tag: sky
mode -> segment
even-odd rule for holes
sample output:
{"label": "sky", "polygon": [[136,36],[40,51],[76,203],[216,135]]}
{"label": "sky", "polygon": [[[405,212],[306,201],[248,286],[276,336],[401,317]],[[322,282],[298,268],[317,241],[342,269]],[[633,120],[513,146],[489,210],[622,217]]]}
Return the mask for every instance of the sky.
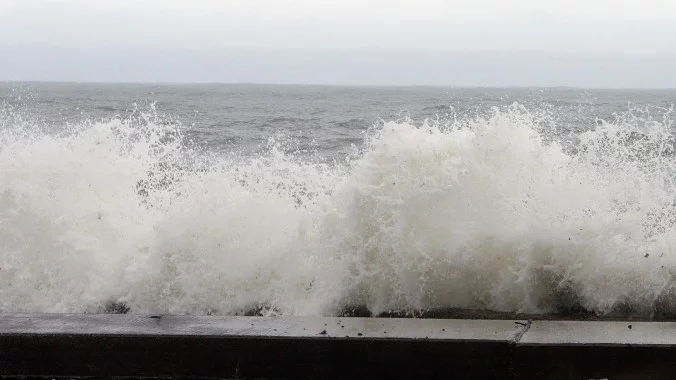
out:
{"label": "sky", "polygon": [[659,0],[349,0],[0,0],[0,80],[102,81],[107,82],[251,82],[265,83],[402,85],[642,87],[676,87],[676,1]]}

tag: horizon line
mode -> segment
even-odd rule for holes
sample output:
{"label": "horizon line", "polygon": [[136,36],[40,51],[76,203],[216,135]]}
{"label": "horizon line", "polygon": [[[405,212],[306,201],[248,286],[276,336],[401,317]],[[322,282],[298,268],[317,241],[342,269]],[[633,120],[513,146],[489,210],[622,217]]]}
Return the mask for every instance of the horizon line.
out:
{"label": "horizon line", "polygon": [[241,82],[213,81],[119,81],[93,80],[68,80],[0,79],[0,83],[5,84],[61,84],[84,85],[147,85],[170,86],[211,85],[268,86],[326,87],[378,88],[444,88],[467,89],[567,89],[590,90],[617,90],[648,91],[652,90],[669,91],[675,91],[676,87],[635,87],[621,86],[613,87],[566,85],[520,85],[516,84],[504,85],[477,85],[455,84],[386,84],[352,83],[341,84],[328,82],[324,83],[295,83],[273,82],[259,82],[245,81]]}

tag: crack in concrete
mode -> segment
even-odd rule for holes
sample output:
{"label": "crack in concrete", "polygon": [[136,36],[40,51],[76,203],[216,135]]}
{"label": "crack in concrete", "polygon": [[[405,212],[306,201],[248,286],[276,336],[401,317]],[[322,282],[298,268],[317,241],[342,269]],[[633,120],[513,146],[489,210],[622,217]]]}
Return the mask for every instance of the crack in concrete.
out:
{"label": "crack in concrete", "polygon": [[516,377],[514,369],[516,350],[517,345],[530,328],[532,324],[532,320],[529,319],[525,322],[517,321],[513,322],[520,327],[511,340],[510,344],[508,360],[507,373],[506,379],[514,380]]}
{"label": "crack in concrete", "polygon": [[520,326],[521,326],[520,330],[515,334],[513,339],[512,340],[512,344],[516,344],[519,343],[523,336],[527,333],[530,328],[532,324],[532,320],[529,319],[527,322],[516,322],[514,323]]}

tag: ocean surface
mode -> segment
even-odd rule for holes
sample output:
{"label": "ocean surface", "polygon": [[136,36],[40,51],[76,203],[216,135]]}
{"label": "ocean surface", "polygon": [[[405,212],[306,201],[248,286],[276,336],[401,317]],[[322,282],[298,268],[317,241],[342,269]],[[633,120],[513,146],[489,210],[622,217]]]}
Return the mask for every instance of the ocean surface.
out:
{"label": "ocean surface", "polygon": [[192,314],[240,314],[252,310],[265,315],[337,315],[348,306],[364,306],[373,313],[453,308],[539,313],[579,310],[600,315],[627,313],[644,317],[676,312],[676,171],[674,111],[676,90],[600,90],[563,88],[336,87],[238,84],[187,85],[22,83],[0,83],[0,312],[112,312]]}

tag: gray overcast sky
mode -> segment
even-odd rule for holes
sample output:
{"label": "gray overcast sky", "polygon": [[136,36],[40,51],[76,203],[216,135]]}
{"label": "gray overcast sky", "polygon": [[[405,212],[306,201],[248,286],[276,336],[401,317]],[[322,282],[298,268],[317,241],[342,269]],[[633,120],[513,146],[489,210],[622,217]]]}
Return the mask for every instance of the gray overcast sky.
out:
{"label": "gray overcast sky", "polygon": [[0,80],[26,80],[315,83],[338,84],[538,85],[560,85],[606,87],[676,87],[676,1],[656,0],[449,0],[221,0],[0,0]]}

